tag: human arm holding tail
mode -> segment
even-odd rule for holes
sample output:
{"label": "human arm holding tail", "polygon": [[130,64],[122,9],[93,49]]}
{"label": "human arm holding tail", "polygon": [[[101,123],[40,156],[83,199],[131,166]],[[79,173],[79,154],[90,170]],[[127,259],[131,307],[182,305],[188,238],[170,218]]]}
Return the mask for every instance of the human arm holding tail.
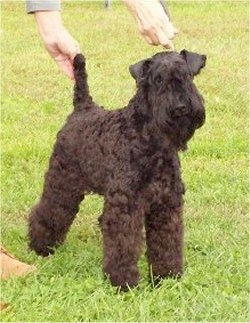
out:
{"label": "human arm holding tail", "polygon": [[[73,59],[76,54],[80,52],[80,48],[78,43],[70,34],[63,24],[61,17],[61,0],[26,0],[27,13],[33,13],[38,27],[39,32],[45,47],[50,55],[56,62],[62,71],[73,80]],[[160,0],[123,0],[137,23],[140,33],[149,44],[154,45],[161,45],[167,48],[173,48],[172,40],[177,33],[177,31],[172,24]]]}

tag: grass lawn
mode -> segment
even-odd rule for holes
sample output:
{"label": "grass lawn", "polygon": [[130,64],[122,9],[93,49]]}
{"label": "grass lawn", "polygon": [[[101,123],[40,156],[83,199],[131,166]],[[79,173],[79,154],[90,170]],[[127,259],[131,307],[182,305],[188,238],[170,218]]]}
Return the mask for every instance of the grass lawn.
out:
{"label": "grass lawn", "polygon": [[[5,247],[23,261],[37,265],[38,271],[24,278],[12,279],[1,283],[1,302],[8,303],[9,307],[1,313],[1,320],[9,322],[70,321],[201,321],[248,322],[249,271],[248,174],[248,45],[248,1],[168,1],[171,14],[180,33],[175,42],[176,50],[187,49],[208,55],[207,66],[197,78],[196,82],[206,101],[207,120],[189,144],[189,150],[181,155],[183,177],[187,188],[184,217],[185,221],[185,274],[181,280],[166,279],[160,288],[154,289],[149,285],[146,260],[143,254],[140,260],[141,280],[138,287],[130,292],[118,294],[102,276],[102,241],[97,221],[102,209],[103,199],[95,195],[88,196],[83,204],[64,245],[59,248],[54,256],[44,259],[27,250],[27,217],[31,208],[39,198],[43,183],[43,177],[57,132],[72,109],[72,83],[59,72],[40,42],[33,17],[26,15],[24,2],[1,1],[2,30],[1,39],[2,111],[1,116],[2,141],[1,212],[1,241]],[[111,109],[124,106],[135,92],[135,84],[128,72],[129,65],[162,49],[148,46],[138,34],[134,21],[123,4],[113,1],[111,10],[104,10],[104,1],[63,1],[63,18],[72,35],[78,40],[87,58],[90,86],[92,94],[97,102]]]}

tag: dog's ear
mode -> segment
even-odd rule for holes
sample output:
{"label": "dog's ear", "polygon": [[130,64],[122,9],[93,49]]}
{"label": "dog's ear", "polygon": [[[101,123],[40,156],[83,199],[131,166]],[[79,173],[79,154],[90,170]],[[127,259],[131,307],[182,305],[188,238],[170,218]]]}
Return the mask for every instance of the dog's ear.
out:
{"label": "dog's ear", "polygon": [[137,82],[144,78],[147,74],[152,64],[152,59],[145,59],[138,62],[139,63],[134,64],[129,67],[129,71],[131,75],[136,81]]}
{"label": "dog's ear", "polygon": [[184,49],[180,53],[180,55],[182,55],[186,62],[192,75],[195,76],[199,73],[202,68],[205,67],[206,61],[206,57],[205,55],[201,55],[196,53],[190,52]]}

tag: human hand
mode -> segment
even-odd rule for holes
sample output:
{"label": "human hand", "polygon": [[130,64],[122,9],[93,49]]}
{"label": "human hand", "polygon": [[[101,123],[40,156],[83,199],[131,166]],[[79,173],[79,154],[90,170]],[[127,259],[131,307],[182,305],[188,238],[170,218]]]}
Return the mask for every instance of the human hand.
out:
{"label": "human hand", "polygon": [[73,60],[76,54],[80,52],[80,48],[78,44],[63,25],[61,21],[60,11],[39,11],[35,13],[35,17],[41,37],[47,50],[52,58],[54,59],[61,70],[68,76],[74,81],[73,64]]}
{"label": "human hand", "polygon": [[149,44],[154,45],[161,45],[169,49],[173,49],[173,45],[172,40],[178,32],[178,31],[173,25],[170,21],[168,16],[159,0],[123,0],[134,17],[138,25],[139,31]]}

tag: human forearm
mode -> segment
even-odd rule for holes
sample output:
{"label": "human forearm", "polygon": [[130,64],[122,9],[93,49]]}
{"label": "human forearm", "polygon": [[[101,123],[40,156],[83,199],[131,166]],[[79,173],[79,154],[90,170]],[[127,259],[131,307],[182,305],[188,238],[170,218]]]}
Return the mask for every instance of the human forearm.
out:
{"label": "human forearm", "polygon": [[44,39],[53,35],[54,35],[60,31],[64,28],[63,25],[60,13],[59,11],[38,11],[34,13],[34,15],[38,28],[39,32],[42,38],[43,39]]}

